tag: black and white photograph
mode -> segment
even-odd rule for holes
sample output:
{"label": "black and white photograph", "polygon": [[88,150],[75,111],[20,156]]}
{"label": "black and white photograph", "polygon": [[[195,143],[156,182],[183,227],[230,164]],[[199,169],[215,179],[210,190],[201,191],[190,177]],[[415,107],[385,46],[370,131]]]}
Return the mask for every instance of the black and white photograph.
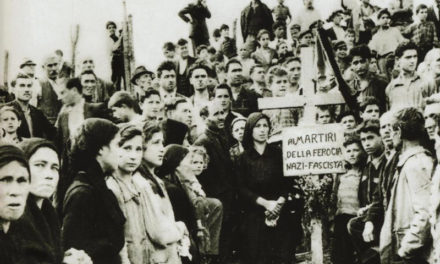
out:
{"label": "black and white photograph", "polygon": [[0,0],[0,264],[440,264],[440,0]]}

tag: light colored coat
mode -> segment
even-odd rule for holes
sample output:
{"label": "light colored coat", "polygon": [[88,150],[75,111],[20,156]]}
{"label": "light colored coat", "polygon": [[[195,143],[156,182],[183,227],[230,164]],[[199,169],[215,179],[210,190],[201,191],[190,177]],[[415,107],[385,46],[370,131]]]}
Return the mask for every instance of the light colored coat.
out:
{"label": "light colored coat", "polygon": [[430,263],[435,264],[440,263],[440,165],[437,165],[435,173],[432,180],[432,186],[430,207],[430,215],[431,233],[433,240],[433,244],[431,256]]}
{"label": "light colored coat", "polygon": [[396,172],[393,179],[390,203],[385,213],[385,217],[380,236],[380,243],[381,263],[392,263],[399,252],[409,257],[413,257],[416,250],[421,253],[416,256],[428,260],[430,245],[428,245],[429,241],[429,206],[431,182],[431,177],[433,172],[434,162],[423,147],[419,146],[408,149],[399,156],[399,160]]}

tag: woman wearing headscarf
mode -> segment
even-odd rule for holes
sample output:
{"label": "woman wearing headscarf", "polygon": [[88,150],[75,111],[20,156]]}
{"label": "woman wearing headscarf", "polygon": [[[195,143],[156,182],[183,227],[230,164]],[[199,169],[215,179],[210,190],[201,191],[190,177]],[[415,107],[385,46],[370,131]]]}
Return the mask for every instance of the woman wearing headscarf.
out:
{"label": "woman wearing headscarf", "polygon": [[110,174],[118,167],[118,156],[117,139],[118,127],[109,121],[96,118],[91,118],[84,121],[77,133],[72,143],[71,160],[72,169],[75,176],[73,182],[69,187],[64,198],[63,209],[63,228],[62,233],[64,249],[73,248],[84,250],[91,258],[94,264],[118,264],[122,262],[119,253],[123,249],[125,241],[124,236],[124,227],[125,219],[115,196],[107,187],[105,181],[105,176]]}
{"label": "woman wearing headscarf", "polygon": [[19,260],[23,253],[17,244],[15,237],[17,232],[16,228],[17,220],[23,215],[25,208],[30,186],[30,180],[28,162],[22,150],[15,146],[9,145],[1,145],[0,148],[0,259],[2,263],[20,263]]}
{"label": "woman wearing headscarf", "polygon": [[180,193],[180,199],[185,201],[185,203],[171,200],[174,210],[186,214],[186,218],[197,223],[192,231],[192,235],[199,238],[198,248],[201,254],[207,259],[213,260],[218,258],[219,250],[219,240],[221,228],[223,211],[222,204],[218,199],[206,197],[192,169],[191,160],[195,153],[193,148],[189,149],[179,145],[173,144],[166,147],[163,163],[159,171],[163,178],[172,183],[174,189],[178,189]]}
{"label": "woman wearing headscarf", "polygon": [[[19,241],[23,252],[22,256],[22,260],[29,264],[36,263],[51,263],[55,264],[63,262],[63,253],[61,245],[60,231],[61,229],[58,216],[50,200],[55,191],[59,177],[59,159],[56,148],[50,141],[40,138],[30,138],[21,142],[19,146],[24,152],[26,157],[29,161],[31,180],[30,193],[27,200],[26,209],[23,217],[18,220],[18,228],[20,232]],[[83,258],[85,262],[91,259],[83,252],[71,249],[66,252],[66,255],[74,255],[69,258]]]}
{"label": "woman wearing headscarf", "polygon": [[244,212],[242,220],[241,249],[243,263],[291,263],[294,259],[294,249],[301,236],[300,220],[295,212],[302,207],[298,191],[290,190],[290,184],[283,176],[282,150],[276,146],[267,144],[270,128],[270,119],[262,113],[253,113],[248,118],[245,128],[243,140],[243,146],[245,150],[238,160],[239,194],[240,203]]}
{"label": "woman wearing headscarf", "polygon": [[162,165],[164,154],[164,137],[162,129],[158,126],[154,124],[146,124],[143,129],[144,139],[143,145],[144,147],[143,159],[139,168],[139,173],[135,173],[133,177],[133,182],[140,188],[141,194],[141,198],[146,205],[146,227],[148,234],[148,239],[149,263],[156,264],[160,263],[171,264],[178,264],[182,263],[180,256],[188,256],[189,242],[187,229],[184,223],[175,220],[173,209],[164,183],[156,174],[156,169]]}

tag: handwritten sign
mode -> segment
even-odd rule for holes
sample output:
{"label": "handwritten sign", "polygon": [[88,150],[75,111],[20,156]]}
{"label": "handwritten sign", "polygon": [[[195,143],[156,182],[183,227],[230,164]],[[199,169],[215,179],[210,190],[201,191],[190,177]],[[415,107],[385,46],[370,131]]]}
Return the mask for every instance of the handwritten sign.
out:
{"label": "handwritten sign", "polygon": [[343,128],[338,124],[328,124],[324,125],[314,125],[288,128],[284,129],[282,137],[284,176],[296,176],[314,174],[318,174],[341,173],[345,171],[344,166],[344,159],[342,150],[344,138]]}

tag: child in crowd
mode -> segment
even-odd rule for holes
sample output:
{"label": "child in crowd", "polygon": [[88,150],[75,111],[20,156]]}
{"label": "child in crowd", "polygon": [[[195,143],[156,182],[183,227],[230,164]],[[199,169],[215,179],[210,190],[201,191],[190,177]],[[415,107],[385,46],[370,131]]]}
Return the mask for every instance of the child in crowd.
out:
{"label": "child in crowd", "polygon": [[350,219],[355,218],[360,207],[360,203],[358,197],[359,185],[361,181],[363,167],[365,166],[366,160],[366,155],[362,147],[361,142],[358,136],[353,135],[346,138],[343,147],[347,171],[346,173],[337,175],[333,187],[333,198],[335,203],[334,236],[334,242],[332,256],[334,263],[354,263],[354,251],[353,244],[347,229],[347,225]]}
{"label": "child in crowd", "polygon": [[[290,108],[285,109],[272,109],[263,111],[263,113],[269,117],[271,125],[270,136],[280,133],[283,128],[290,127],[297,125],[298,121],[298,113],[296,109]],[[273,97],[282,97],[286,96],[287,91],[289,84],[287,71],[285,69],[278,67],[274,67],[269,74],[268,83],[269,87],[272,92]]]}
{"label": "child in crowd", "polygon": [[363,120],[372,119],[379,119],[380,115],[380,110],[379,103],[377,99],[373,97],[365,97],[365,98],[360,104],[360,115]]}
{"label": "child in crowd", "polygon": [[317,106],[316,123],[319,124],[327,124],[332,123],[332,115],[330,107],[322,106],[318,107]]}
{"label": "child in crowd", "polygon": [[356,121],[355,113],[351,111],[343,111],[338,117],[338,123],[340,123],[343,127],[346,133],[347,132],[352,131],[356,128],[357,124],[357,119]]}
{"label": "child in crowd", "polygon": [[354,47],[356,43],[355,38],[355,33],[353,29],[349,28],[346,30],[345,37],[345,41],[347,45],[347,49],[349,50]]}
{"label": "child in crowd", "polygon": [[175,60],[176,48],[175,44],[171,42],[167,42],[163,45],[162,52],[163,50],[163,54],[166,60],[170,60],[174,61]]}
{"label": "child in crowd", "polygon": [[23,140],[18,136],[17,131],[21,124],[20,116],[18,112],[15,108],[9,106],[5,106],[1,108],[0,109],[0,125],[2,136],[1,142],[4,143],[13,144],[17,144]]}
{"label": "child in crowd", "polygon": [[252,58],[256,61],[255,62],[264,66],[266,70],[270,67],[278,63],[278,60],[276,51],[269,47],[270,37],[270,32],[267,30],[264,29],[260,30],[257,36],[258,46],[259,46],[256,51],[252,54]]}

